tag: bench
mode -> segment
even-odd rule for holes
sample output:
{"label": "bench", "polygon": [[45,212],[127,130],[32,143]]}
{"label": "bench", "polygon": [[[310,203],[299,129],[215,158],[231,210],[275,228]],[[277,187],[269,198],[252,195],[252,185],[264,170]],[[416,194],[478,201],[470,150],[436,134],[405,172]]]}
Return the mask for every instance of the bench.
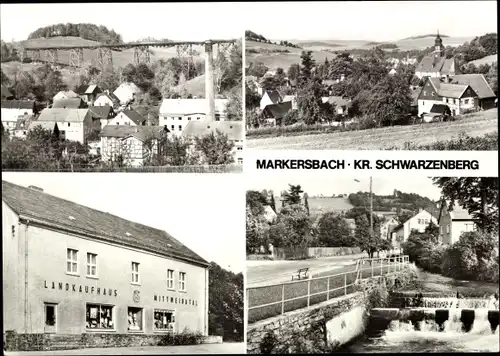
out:
{"label": "bench", "polygon": [[303,279],[307,279],[308,277],[308,272],[309,268],[302,268],[297,270],[296,274],[292,275],[292,281],[295,279],[299,280]]}

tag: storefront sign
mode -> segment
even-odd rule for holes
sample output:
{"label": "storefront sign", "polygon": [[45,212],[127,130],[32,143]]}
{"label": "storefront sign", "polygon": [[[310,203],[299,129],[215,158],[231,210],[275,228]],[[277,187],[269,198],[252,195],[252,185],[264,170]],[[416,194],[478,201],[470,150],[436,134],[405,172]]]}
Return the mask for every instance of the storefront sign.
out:
{"label": "storefront sign", "polygon": [[83,293],[84,292],[88,294],[93,294],[107,296],[117,296],[117,290],[115,289],[102,288],[93,286],[86,286],[79,284],[74,284],[58,282],[48,282],[46,279],[44,282],[44,288],[48,289],[61,290]]}
{"label": "storefront sign", "polygon": [[153,300],[155,301],[168,303],[175,304],[179,304],[197,306],[197,301],[191,299],[185,298],[174,297],[170,296],[154,295]]}

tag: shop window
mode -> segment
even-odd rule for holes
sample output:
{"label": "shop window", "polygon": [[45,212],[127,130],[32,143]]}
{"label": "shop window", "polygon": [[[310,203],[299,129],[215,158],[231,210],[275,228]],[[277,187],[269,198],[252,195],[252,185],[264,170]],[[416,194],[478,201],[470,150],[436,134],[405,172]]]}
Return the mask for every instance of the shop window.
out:
{"label": "shop window", "polygon": [[186,273],[184,272],[179,272],[179,290],[182,291],[186,291]]}
{"label": "shop window", "polygon": [[78,251],[74,249],[67,249],[67,273],[76,274],[78,273]]}
{"label": "shop window", "polygon": [[86,309],[86,329],[114,329],[113,316],[113,306],[94,304],[87,304]]}
{"label": "shop window", "polygon": [[139,283],[139,263],[135,262],[132,262],[132,283]]}
{"label": "shop window", "polygon": [[96,277],[97,275],[97,254],[89,253],[87,253],[87,276]]}
{"label": "shop window", "polygon": [[170,289],[174,289],[174,271],[169,269],[167,271],[167,288]]}
{"label": "shop window", "polygon": [[174,331],[175,319],[174,311],[166,310],[159,310],[155,309],[154,312],[154,330],[157,331]]}
{"label": "shop window", "polygon": [[129,307],[128,310],[128,330],[131,331],[142,331],[143,327],[143,311],[141,308],[137,308]]}

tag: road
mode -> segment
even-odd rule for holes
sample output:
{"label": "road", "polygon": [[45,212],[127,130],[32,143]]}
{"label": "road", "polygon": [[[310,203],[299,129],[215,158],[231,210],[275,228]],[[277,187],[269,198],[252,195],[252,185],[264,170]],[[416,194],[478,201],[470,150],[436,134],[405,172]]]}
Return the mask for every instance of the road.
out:
{"label": "road", "polygon": [[246,268],[247,287],[256,287],[285,282],[291,280],[291,275],[300,268],[305,268],[309,267],[309,273],[313,275],[331,270],[332,272],[336,269],[354,263],[354,260],[363,257],[367,257],[366,253],[352,255],[340,256],[303,260],[283,261],[246,261]]}
{"label": "road", "polygon": [[5,355],[9,356],[13,356],[17,355],[21,356],[52,355],[156,355],[179,354],[237,354],[246,352],[245,345],[244,343],[225,343],[221,344],[208,344],[184,346],[168,346],[162,347],[158,346],[154,347],[130,347],[96,348],[90,348],[74,350],[42,351],[14,352],[4,352]]}

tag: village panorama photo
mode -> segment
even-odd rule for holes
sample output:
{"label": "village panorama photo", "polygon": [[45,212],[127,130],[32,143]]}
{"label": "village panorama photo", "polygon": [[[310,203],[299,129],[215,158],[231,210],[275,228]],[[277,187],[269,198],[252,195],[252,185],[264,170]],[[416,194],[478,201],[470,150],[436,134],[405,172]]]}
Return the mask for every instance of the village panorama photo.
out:
{"label": "village panorama photo", "polygon": [[[497,92],[498,88],[497,53],[497,1],[347,1],[349,2],[294,2],[286,5],[286,20],[277,27],[273,21],[254,22],[245,32],[245,93],[246,147],[252,149],[416,150],[497,150],[498,132]],[[268,2],[265,7],[269,13],[280,13],[284,4]],[[260,17],[259,7],[249,6],[244,10],[248,17]]]}
{"label": "village panorama photo", "polygon": [[[99,16],[91,5],[75,4],[1,4],[1,77],[2,171],[71,171],[198,172],[242,172],[244,134],[242,100],[243,81],[242,64],[242,33],[236,22],[229,26],[225,15],[209,4],[192,5],[186,4],[104,4]],[[182,19],[188,12],[195,22],[206,22],[208,26],[191,26],[187,29]],[[15,21],[21,14],[30,15],[22,21]],[[139,18],[145,19],[135,26],[131,26]],[[164,14],[168,14],[169,20],[164,22]],[[71,22],[66,16],[71,13]]]}
{"label": "village panorama photo", "polygon": [[499,282],[498,177],[416,177],[408,175],[349,176],[325,175],[285,175],[269,174],[253,178],[246,186],[246,266],[247,354],[372,353],[499,352]]}

